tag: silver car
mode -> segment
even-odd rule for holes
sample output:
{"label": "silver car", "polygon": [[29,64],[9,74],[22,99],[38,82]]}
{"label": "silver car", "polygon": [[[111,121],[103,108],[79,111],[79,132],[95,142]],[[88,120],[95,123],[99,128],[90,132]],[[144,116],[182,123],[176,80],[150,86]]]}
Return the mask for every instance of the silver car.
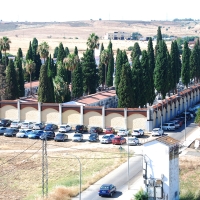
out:
{"label": "silver car", "polygon": [[79,142],[83,141],[83,134],[79,133],[75,133],[72,139],[72,141],[79,141]]}
{"label": "silver car", "polygon": [[65,133],[71,130],[71,126],[67,125],[61,125],[59,129],[59,132],[64,133]]}
{"label": "silver car", "polygon": [[128,143],[127,141],[128,145],[132,146],[130,145],[139,145],[139,139],[136,137],[131,137],[129,138],[128,139]]}
{"label": "silver car", "polygon": [[119,136],[127,136],[129,134],[129,130],[125,129],[119,129],[118,133],[116,134]]}
{"label": "silver car", "polygon": [[40,130],[45,128],[45,124],[43,123],[35,123],[32,129],[35,130]]}
{"label": "silver car", "polygon": [[17,120],[14,121],[13,120],[10,126],[12,128],[20,128],[22,124],[23,123]]}
{"label": "silver car", "polygon": [[34,122],[23,122],[21,128],[24,129],[32,129],[34,124],[32,123]]}
{"label": "silver car", "polygon": [[112,143],[112,139],[116,136],[113,134],[108,134],[104,135],[101,139],[101,143],[104,144]]}

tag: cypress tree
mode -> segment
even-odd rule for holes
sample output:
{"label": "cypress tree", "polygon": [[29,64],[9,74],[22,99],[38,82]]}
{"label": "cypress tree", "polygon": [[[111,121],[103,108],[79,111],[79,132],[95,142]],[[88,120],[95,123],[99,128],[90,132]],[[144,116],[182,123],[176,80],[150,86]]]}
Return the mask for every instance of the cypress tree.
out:
{"label": "cypress tree", "polygon": [[123,63],[122,56],[122,52],[119,48],[117,51],[116,62],[116,67],[115,82],[115,87],[117,95],[118,93],[118,87],[120,82],[120,78],[122,70],[122,65],[123,65],[122,61]]}
{"label": "cypress tree", "polygon": [[132,106],[136,107],[143,106],[142,104],[141,106],[141,101],[142,95],[141,97],[142,90],[139,88],[142,88],[142,80],[143,82],[142,75],[142,71],[141,64],[139,58],[139,56],[136,56],[136,58],[134,60],[132,68],[132,76],[133,84],[132,82],[133,92],[133,99],[134,105]]}
{"label": "cypress tree", "polygon": [[80,62],[75,69],[73,73],[72,86],[73,84],[72,93],[74,98],[78,98],[82,96],[83,94],[83,81],[82,68],[80,64]]}
{"label": "cypress tree", "polygon": [[108,68],[107,75],[107,80],[106,80],[108,88],[109,86],[113,86],[113,81],[114,65],[114,58],[113,53],[111,39],[108,46],[108,50],[110,53],[109,59],[108,61],[108,65],[107,70]]}
{"label": "cypress tree", "polygon": [[93,50],[91,49],[87,49],[85,53],[83,53],[82,61],[81,66],[82,64],[83,74],[83,89],[85,93],[91,94],[96,93],[96,89],[98,85],[98,79],[96,66],[94,57]]}
{"label": "cypress tree", "polygon": [[170,91],[174,89],[174,78],[173,74],[174,74],[172,67],[171,61],[171,57],[168,51],[167,52],[167,59],[168,61],[167,74],[166,76],[167,80],[171,80],[167,82],[167,86],[169,97],[170,95]]}
{"label": "cypress tree", "polygon": [[157,40],[155,48],[155,55],[156,57],[159,46],[159,42],[162,41],[162,37],[161,28],[159,25],[157,32]]}
{"label": "cypress tree", "polygon": [[33,38],[32,45],[32,57],[35,64],[35,70],[33,74],[32,73],[33,80],[38,80],[39,78],[39,74],[41,66],[41,60],[39,60],[40,58],[40,56],[38,60],[38,55],[37,51],[38,47],[38,40],[35,38]]}
{"label": "cypress tree", "polygon": [[99,81],[99,85],[103,86],[102,87],[102,89],[105,82],[105,65],[101,60],[101,54],[104,49],[104,47],[103,42],[100,47],[100,51],[99,66],[98,71]]}
{"label": "cypress tree", "polygon": [[135,42],[133,48],[132,52],[131,53],[131,59],[133,63],[134,61],[134,60],[138,55],[140,58],[141,54],[141,50],[139,45],[138,42]]}
{"label": "cypress tree", "polygon": [[178,72],[177,73],[178,68],[177,61],[176,48],[174,43],[172,40],[171,47],[170,55],[171,63],[170,61],[171,66],[170,67],[172,75],[171,73],[171,75],[169,74],[170,79],[169,84],[171,85],[170,89],[176,89],[177,78]]}
{"label": "cypress tree", "polygon": [[155,62],[154,51],[153,46],[152,39],[150,36],[148,43],[148,49],[147,51],[149,63],[149,71],[148,69],[149,73],[149,96],[147,98],[147,103],[153,104],[156,94],[155,96],[154,80],[154,76]]}
{"label": "cypress tree", "polygon": [[48,59],[46,63],[47,63],[48,67],[47,73],[48,77],[48,87],[50,92],[48,92],[48,101],[52,103],[56,102],[55,101],[55,98],[54,89],[52,75],[51,60],[51,53],[50,56]]}
{"label": "cypress tree", "polygon": [[67,57],[70,53],[68,47],[65,47],[65,57]]}
{"label": "cypress tree", "polygon": [[0,50],[0,64],[2,64],[2,52]]}
{"label": "cypress tree", "polygon": [[141,78],[143,81],[142,80],[140,86],[139,90],[141,91],[140,96],[141,107],[142,107],[148,103],[149,103],[149,101],[151,94],[151,80],[150,75],[151,75],[149,66],[149,62],[148,55],[146,50],[143,50],[142,53],[141,64],[141,68],[142,74]]}
{"label": "cypress tree", "polygon": [[166,43],[162,40],[161,40],[158,45],[159,45],[158,48],[156,59],[156,63],[154,71],[154,84],[157,91],[161,93],[162,97],[163,99],[168,91],[168,88],[166,83],[168,82],[167,75],[168,62],[167,53],[167,48]]}
{"label": "cypress tree", "polygon": [[184,43],[184,47],[182,57],[182,67],[181,76],[183,84],[187,87],[190,81],[190,62],[189,64],[190,58],[190,50],[188,46],[188,42],[186,40]]}
{"label": "cypress tree", "polygon": [[26,55],[26,60],[32,60],[33,62],[33,58],[32,47],[31,42],[30,40],[29,47],[29,48]]}
{"label": "cypress tree", "polygon": [[17,77],[15,69],[13,60],[11,59],[10,58],[6,71],[6,82],[7,86],[5,92],[5,96],[6,96],[8,100],[14,100],[19,97],[18,93],[18,90]]}
{"label": "cypress tree", "polygon": [[60,61],[63,63],[63,59],[65,58],[65,52],[62,42],[59,44],[58,50],[57,61],[57,62]]}
{"label": "cypress tree", "polygon": [[41,66],[42,64],[40,57],[40,55],[38,52],[35,56],[34,60],[36,67],[35,65],[35,69],[34,76],[35,80],[39,80]]}
{"label": "cypress tree", "polygon": [[176,84],[179,83],[179,80],[181,76],[181,64],[182,66],[181,62],[179,49],[176,39],[173,44],[174,46],[176,58]]}
{"label": "cypress tree", "polygon": [[76,46],[75,45],[74,54],[77,55],[78,55],[78,50]]}
{"label": "cypress tree", "polygon": [[64,66],[61,61],[60,61],[56,63],[57,65],[57,76],[63,77],[62,78],[64,82],[68,82],[68,77],[66,68]]}
{"label": "cypress tree", "polygon": [[127,54],[125,50],[123,51],[122,52],[122,64],[127,64],[125,63],[129,62]]}
{"label": "cypress tree", "polygon": [[192,80],[193,78],[195,82],[198,80],[199,76],[198,72],[199,62],[199,55],[198,50],[199,52],[198,46],[196,43],[191,53],[190,60],[190,77]]}
{"label": "cypress tree", "polygon": [[118,88],[118,107],[121,108],[129,108],[133,107],[133,94],[132,80],[130,64],[127,61],[127,63],[123,65],[121,74],[120,81]]}
{"label": "cypress tree", "polygon": [[34,63],[35,61],[36,58],[35,58],[37,54],[38,44],[38,40],[35,38],[33,38],[32,45],[32,55]]}
{"label": "cypress tree", "polygon": [[24,95],[25,90],[24,85],[24,76],[22,66],[22,56],[23,56],[21,48],[19,48],[17,54],[16,61],[15,59],[15,64],[17,71],[17,77],[18,93],[18,97],[23,97]]}
{"label": "cypress tree", "polygon": [[53,59],[51,59],[51,64],[52,74],[52,78],[54,78],[57,74],[57,69]]}
{"label": "cypress tree", "polygon": [[53,58],[57,58],[58,54],[58,48],[57,46],[54,50]]}

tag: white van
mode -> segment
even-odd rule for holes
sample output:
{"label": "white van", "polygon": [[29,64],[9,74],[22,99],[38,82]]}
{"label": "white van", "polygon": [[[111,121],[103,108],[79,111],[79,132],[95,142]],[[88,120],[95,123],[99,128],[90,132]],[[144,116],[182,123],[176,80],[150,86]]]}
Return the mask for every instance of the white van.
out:
{"label": "white van", "polygon": [[175,124],[173,123],[165,123],[162,125],[162,129],[165,130],[175,130]]}

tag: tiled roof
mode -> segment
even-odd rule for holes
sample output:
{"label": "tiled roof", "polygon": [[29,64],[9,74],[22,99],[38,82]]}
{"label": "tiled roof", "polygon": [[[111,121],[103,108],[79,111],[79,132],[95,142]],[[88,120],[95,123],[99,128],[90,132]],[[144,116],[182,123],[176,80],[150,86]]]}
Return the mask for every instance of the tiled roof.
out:
{"label": "tiled roof", "polygon": [[[32,87],[38,87],[39,85],[39,81],[32,81]],[[25,88],[30,88],[30,82],[26,83],[24,85]]]}
{"label": "tiled roof", "polygon": [[160,137],[156,139],[157,141],[167,145],[168,146],[172,146],[176,144],[179,144],[181,142],[171,137],[167,136],[162,136],[164,137]]}

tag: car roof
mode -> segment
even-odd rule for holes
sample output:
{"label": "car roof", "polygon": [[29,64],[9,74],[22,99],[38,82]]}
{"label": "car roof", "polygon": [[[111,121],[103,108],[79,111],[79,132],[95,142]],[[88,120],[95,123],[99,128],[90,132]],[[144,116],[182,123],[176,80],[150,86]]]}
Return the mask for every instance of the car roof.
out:
{"label": "car roof", "polygon": [[113,184],[105,184],[101,185],[101,187],[104,186],[111,186]]}
{"label": "car roof", "polygon": [[152,130],[159,130],[161,128],[155,128]]}

